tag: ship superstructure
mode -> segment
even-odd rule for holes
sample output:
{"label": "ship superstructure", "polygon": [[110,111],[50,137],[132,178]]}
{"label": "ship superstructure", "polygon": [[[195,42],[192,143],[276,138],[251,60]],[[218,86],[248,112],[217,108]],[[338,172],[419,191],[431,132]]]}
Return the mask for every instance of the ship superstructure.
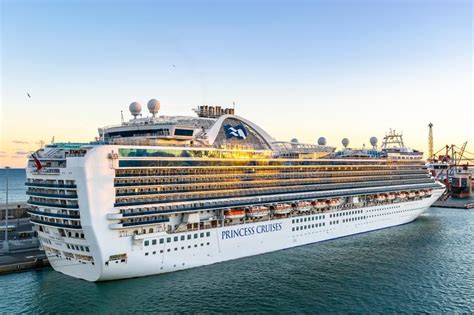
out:
{"label": "ship superstructure", "polygon": [[433,179],[419,158],[395,158],[390,155],[347,157],[336,156],[335,147],[276,141],[260,127],[245,118],[235,115],[234,110],[207,106],[197,108],[198,117],[158,116],[159,102],[152,99],[148,104],[151,117],[140,117],[141,105],[133,102],[129,108],[134,118],[119,125],[99,129],[99,140],[85,144],[51,144],[36,152],[28,162],[27,178],[30,212],[42,245],[53,268],[65,274],[91,281],[99,281],[142,276],[174,271],[277,250],[411,222],[426,210],[444,192],[444,186]]}

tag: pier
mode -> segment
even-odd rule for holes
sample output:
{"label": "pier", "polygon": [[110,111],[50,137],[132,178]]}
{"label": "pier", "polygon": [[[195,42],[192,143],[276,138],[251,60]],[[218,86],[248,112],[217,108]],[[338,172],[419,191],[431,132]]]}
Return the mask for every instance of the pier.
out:
{"label": "pier", "polygon": [[437,200],[431,207],[451,208],[462,209],[470,209],[474,208],[474,201],[471,199],[456,199],[450,198],[446,200]]}
{"label": "pier", "polygon": [[[18,272],[47,267],[50,265],[44,252],[39,249],[40,244],[33,231],[29,216],[27,212],[28,206],[25,202],[8,203],[8,224],[5,220],[5,215],[7,206],[4,204],[0,205],[0,274]],[[5,240],[5,229],[8,229],[8,241]]]}
{"label": "pier", "polygon": [[0,254],[0,274],[10,273],[42,268],[50,266],[45,254],[42,250],[37,248],[33,249],[17,251],[13,251],[7,254]]}

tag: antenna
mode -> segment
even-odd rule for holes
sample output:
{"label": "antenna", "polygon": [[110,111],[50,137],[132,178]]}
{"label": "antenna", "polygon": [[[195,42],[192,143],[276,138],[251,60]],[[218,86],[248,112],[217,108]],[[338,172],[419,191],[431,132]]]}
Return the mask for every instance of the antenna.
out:
{"label": "antenna", "polygon": [[51,142],[53,144],[54,144],[55,138],[53,135]]}
{"label": "antenna", "polygon": [[124,121],[123,110],[121,110],[121,122],[123,125]]}
{"label": "antenna", "polygon": [[233,109],[235,112],[235,101],[233,101]]}

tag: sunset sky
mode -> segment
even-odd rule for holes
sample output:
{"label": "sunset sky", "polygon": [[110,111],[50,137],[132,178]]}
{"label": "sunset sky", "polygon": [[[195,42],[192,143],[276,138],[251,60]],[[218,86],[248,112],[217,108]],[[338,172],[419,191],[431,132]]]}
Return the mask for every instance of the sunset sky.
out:
{"label": "sunset sky", "polygon": [[428,122],[434,123],[435,150],[447,144],[470,141],[470,148],[474,146],[472,1],[384,0],[378,1],[126,1],[25,1],[1,0],[1,97],[0,120],[0,166],[24,167],[28,152],[37,149],[40,141],[79,142],[93,140],[100,126],[119,123],[121,109],[128,118],[128,106],[133,100],[145,104],[150,97],[161,100],[161,114],[193,115],[191,109],[201,104],[229,106],[236,101],[236,114],[252,120],[280,141],[297,137],[301,142],[315,143],[318,136],[326,136],[329,145],[340,147],[342,137],[350,138],[350,147],[368,146],[371,135],[380,139],[390,127],[404,132],[406,144],[427,152]]}

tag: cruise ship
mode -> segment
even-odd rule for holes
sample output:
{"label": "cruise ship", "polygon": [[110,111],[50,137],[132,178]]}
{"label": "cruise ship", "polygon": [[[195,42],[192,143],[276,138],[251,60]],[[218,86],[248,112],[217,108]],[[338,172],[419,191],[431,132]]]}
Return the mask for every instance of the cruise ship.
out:
{"label": "cruise ship", "polygon": [[102,281],[144,276],[176,271],[289,248],[408,223],[420,216],[444,191],[444,186],[432,177],[422,161],[420,152],[401,148],[383,148],[375,154],[339,154],[321,137],[317,144],[302,144],[295,140],[290,142],[277,141],[258,125],[234,113],[234,109],[202,105],[197,108],[195,116],[158,116],[160,104],[153,98],[147,105],[150,114],[141,114],[142,106],[136,101],[129,106],[133,118],[118,125],[100,128],[98,138],[88,143],[51,143],[32,154],[28,161],[26,185],[31,218],[48,259],[54,269],[66,275],[90,281]]}

